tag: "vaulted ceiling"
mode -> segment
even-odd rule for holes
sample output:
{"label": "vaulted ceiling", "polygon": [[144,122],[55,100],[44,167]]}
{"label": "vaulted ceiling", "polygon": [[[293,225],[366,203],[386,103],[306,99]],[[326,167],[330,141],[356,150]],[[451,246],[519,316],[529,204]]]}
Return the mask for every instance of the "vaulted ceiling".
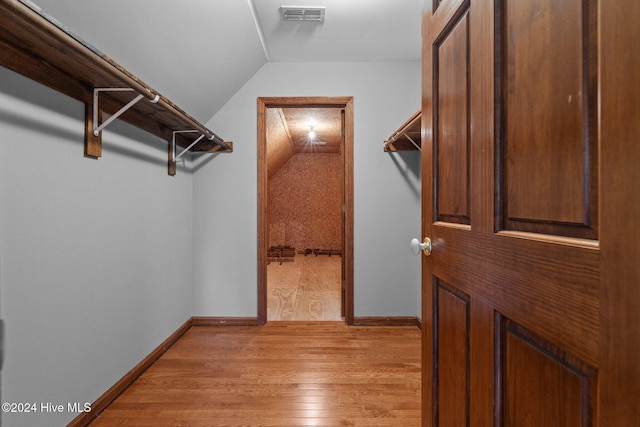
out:
{"label": "vaulted ceiling", "polygon": [[341,109],[337,108],[283,108],[279,110],[284,124],[288,130],[289,137],[295,153],[308,153],[310,152],[319,153],[340,154],[342,138],[342,118]]}
{"label": "vaulted ceiling", "polygon": [[[420,57],[422,0],[179,0],[31,0],[47,14],[58,20],[62,25],[117,62],[204,124],[268,61],[302,61],[306,62],[343,61],[418,61]],[[310,6],[326,7],[325,22],[283,22],[280,6]],[[291,116],[292,123],[298,120]]]}
{"label": "vaulted ceiling", "polygon": [[[338,108],[267,108],[267,132],[266,139],[267,145],[266,149],[267,155],[267,174],[270,179],[295,154],[304,153],[340,154],[342,149],[342,110]],[[315,132],[311,136],[310,132]]]}

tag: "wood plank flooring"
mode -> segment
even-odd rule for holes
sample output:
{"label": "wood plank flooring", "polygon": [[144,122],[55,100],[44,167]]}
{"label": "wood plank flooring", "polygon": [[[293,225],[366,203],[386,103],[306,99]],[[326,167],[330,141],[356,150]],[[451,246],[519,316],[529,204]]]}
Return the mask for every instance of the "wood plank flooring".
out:
{"label": "wood plank flooring", "polygon": [[328,320],[341,320],[341,268],[342,258],[338,256],[310,255],[306,256],[297,254],[292,262],[272,262],[267,267],[267,317],[268,321],[277,320],[300,320],[305,321]]}
{"label": "wood plank flooring", "polygon": [[114,426],[144,427],[183,426],[288,426],[384,426],[411,427],[420,425],[421,401],[421,369],[420,330],[415,327],[363,327],[347,326],[341,322],[270,322],[264,327],[193,327],[104,412],[92,423],[91,427]]}

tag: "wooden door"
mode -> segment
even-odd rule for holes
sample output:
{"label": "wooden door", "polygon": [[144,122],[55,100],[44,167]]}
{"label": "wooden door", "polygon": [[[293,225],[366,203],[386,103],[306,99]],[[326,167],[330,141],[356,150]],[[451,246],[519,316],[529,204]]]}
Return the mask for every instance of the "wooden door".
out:
{"label": "wooden door", "polygon": [[640,213],[636,187],[640,189],[638,137],[638,107],[638,55],[633,56],[619,43],[637,39],[638,6],[629,0],[599,3],[595,0],[435,0],[423,16],[423,233],[432,239],[432,255],[423,257],[423,425],[444,427],[473,426],[531,427],[637,425],[638,365],[632,361],[638,352],[640,235],[637,223]]}

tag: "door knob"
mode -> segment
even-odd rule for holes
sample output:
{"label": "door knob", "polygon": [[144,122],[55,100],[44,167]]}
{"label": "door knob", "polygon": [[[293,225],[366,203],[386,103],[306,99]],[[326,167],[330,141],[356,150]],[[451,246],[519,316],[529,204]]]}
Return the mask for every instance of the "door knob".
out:
{"label": "door knob", "polygon": [[422,243],[417,238],[413,238],[410,243],[411,248],[414,255],[418,255],[421,251],[427,256],[431,255],[432,245],[431,241],[429,237],[425,237]]}

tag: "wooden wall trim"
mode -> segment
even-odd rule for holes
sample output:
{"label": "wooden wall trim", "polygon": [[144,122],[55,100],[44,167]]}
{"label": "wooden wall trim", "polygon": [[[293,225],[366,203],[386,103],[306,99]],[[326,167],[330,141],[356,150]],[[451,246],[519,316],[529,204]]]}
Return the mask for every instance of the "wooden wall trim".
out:
{"label": "wooden wall trim", "polygon": [[254,317],[192,317],[192,326],[258,326],[258,318]]}
{"label": "wooden wall trim", "polygon": [[102,395],[91,404],[91,412],[85,412],[80,414],[69,423],[66,427],[83,427],[87,426],[93,421],[121,394],[130,386],[159,358],[191,328],[192,324],[192,318],[190,318],[179,328],[138,364]]}
{"label": "wooden wall trim", "polygon": [[418,317],[408,316],[397,316],[393,317],[354,317],[353,322],[353,326],[417,326],[420,330],[422,326],[421,321]]}
{"label": "wooden wall trim", "polygon": [[344,274],[344,298],[343,302],[345,323],[348,325],[353,325],[354,315],[354,301],[355,297],[354,282],[354,106],[353,97],[345,98],[344,117],[344,210],[343,264]]}
{"label": "wooden wall trim", "polygon": [[266,258],[268,246],[268,242],[267,235],[268,231],[267,227],[268,223],[267,218],[268,207],[267,194],[268,183],[266,157],[267,102],[261,98],[258,98],[257,103],[257,140],[258,144],[257,151],[257,185],[258,198],[257,203],[258,210],[257,217],[258,234],[257,239],[257,298],[258,302],[257,311],[258,321],[260,325],[264,325],[267,321],[267,291],[266,287],[267,279]]}

